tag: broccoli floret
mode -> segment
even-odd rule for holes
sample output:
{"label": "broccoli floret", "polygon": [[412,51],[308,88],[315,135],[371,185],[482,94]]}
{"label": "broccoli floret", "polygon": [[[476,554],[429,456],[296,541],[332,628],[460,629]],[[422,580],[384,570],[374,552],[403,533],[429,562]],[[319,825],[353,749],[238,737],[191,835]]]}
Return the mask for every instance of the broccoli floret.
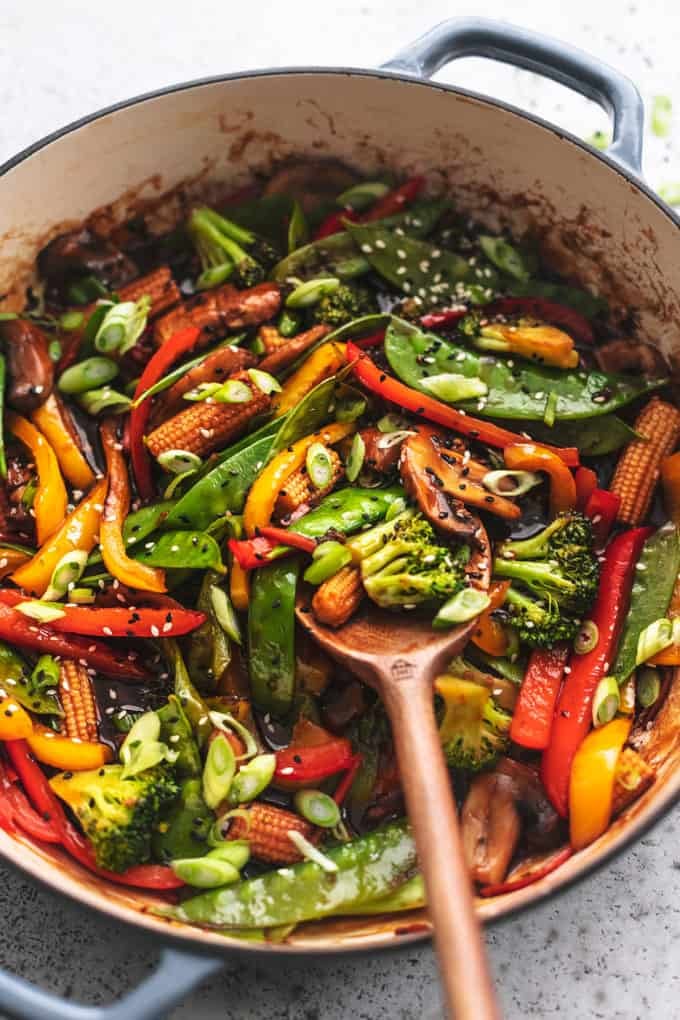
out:
{"label": "broccoli floret", "polygon": [[151,855],[151,841],[155,824],[162,812],[178,795],[179,789],[171,771],[166,766],[159,766],[146,770],[126,779],[122,779],[123,765],[111,765],[95,770],[58,774],[49,781],[54,791],[70,807],[92,845],[98,866],[114,872],[122,872],[130,867],[148,861]]}
{"label": "broccoli floret", "polygon": [[214,278],[220,282],[228,278],[239,287],[246,288],[254,286],[264,281],[268,270],[279,261],[280,255],[269,242],[206,207],[193,210],[189,219],[188,230],[198,252],[204,271],[204,276],[212,270],[216,272]]}
{"label": "broccoli floret", "polygon": [[448,765],[454,768],[475,772],[492,767],[500,755],[507,752],[509,744],[509,732],[512,716],[497,707],[490,691],[479,684],[450,675],[437,678],[435,686],[444,703],[444,711],[439,728],[439,735]]}
{"label": "broccoli floret", "polygon": [[360,563],[363,585],[370,598],[384,608],[415,606],[422,603],[438,604],[445,601],[464,586],[464,566],[469,552],[465,546],[455,551],[438,543],[437,536],[428,521],[410,509],[389,520],[354,537],[347,543],[356,562]]}
{"label": "broccoli floret", "polygon": [[590,609],[596,597],[599,583],[599,564],[592,548],[592,528],[589,520],[579,513],[569,512],[560,515],[536,536],[526,540],[506,542],[500,548],[494,562],[494,576],[511,579],[513,583],[506,596],[506,603],[512,623],[518,628],[521,640],[532,646],[547,647],[557,641],[574,639],[583,615]]}
{"label": "broccoli floret", "polygon": [[328,325],[335,328],[343,325],[357,318],[374,313],[379,309],[375,295],[368,288],[357,285],[341,284],[337,289],[323,297],[310,311],[314,322]]}

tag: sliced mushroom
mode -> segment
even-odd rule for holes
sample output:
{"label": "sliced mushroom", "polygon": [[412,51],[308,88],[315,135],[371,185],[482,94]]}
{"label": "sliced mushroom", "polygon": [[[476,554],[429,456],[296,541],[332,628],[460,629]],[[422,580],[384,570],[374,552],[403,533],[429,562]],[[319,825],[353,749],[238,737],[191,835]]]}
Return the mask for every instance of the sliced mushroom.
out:
{"label": "sliced mushroom", "polygon": [[88,274],[93,274],[110,287],[116,288],[140,275],[136,264],[110,241],[93,235],[86,227],[77,231],[63,234],[53,239],[41,252],[38,257],[38,267],[41,275],[53,286],[60,287],[67,282]]}
{"label": "sliced mushroom", "polygon": [[373,427],[361,430],[360,435],[364,443],[365,450],[364,457],[364,466],[381,475],[387,475],[393,472],[398,466],[403,442],[409,434],[405,431],[385,433]]}
{"label": "sliced mushroom", "polygon": [[49,356],[47,338],[40,328],[27,320],[17,319],[4,322],[0,328],[0,336],[4,342],[10,380],[7,398],[10,405],[21,412],[29,412],[34,410],[46,401],[53,389],[54,375],[53,364]]}
{"label": "sliced mushroom", "polygon": [[548,798],[537,771],[529,765],[508,757],[500,758],[496,768],[496,773],[505,777],[508,781],[524,825],[524,836],[531,850],[541,850],[550,849],[560,845],[563,840],[563,827],[560,819]]}
{"label": "sliced mushroom", "polygon": [[265,189],[265,195],[285,194],[298,201],[306,213],[310,213],[334,200],[343,192],[358,182],[360,177],[342,163],[332,160],[308,160],[301,163],[290,163],[280,168],[269,181]]}
{"label": "sliced mushroom", "polygon": [[651,345],[636,340],[623,338],[610,341],[595,350],[595,357],[601,370],[616,373],[633,373],[655,378],[669,375],[669,368],[661,352]]}
{"label": "sliced mushroom", "polygon": [[463,848],[466,862],[474,881],[481,884],[496,884],[504,879],[521,836],[521,820],[516,807],[512,784],[505,776],[493,772],[478,775],[473,781],[463,806],[461,820]]}
{"label": "sliced mushroom", "polygon": [[487,469],[458,451],[448,449],[434,436],[420,433],[407,438],[401,446],[400,470],[403,483],[407,491],[431,522],[441,530],[459,537],[471,537],[477,526],[477,518],[464,506],[465,502],[509,520],[515,520],[521,516],[520,508],[506,498],[489,493],[480,482]]}

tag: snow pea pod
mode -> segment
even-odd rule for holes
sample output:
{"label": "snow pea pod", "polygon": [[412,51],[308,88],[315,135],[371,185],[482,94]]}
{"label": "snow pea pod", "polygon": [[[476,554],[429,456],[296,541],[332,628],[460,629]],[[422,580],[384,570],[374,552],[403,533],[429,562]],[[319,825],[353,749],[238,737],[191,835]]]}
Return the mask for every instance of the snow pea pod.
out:
{"label": "snow pea pod", "polygon": [[272,436],[265,436],[226,459],[197,481],[177,502],[168,514],[165,523],[168,527],[206,529],[211,522],[227,513],[238,513],[242,511],[247,493],[266,460],[273,441]]}
{"label": "snow pea pod", "polygon": [[30,672],[22,659],[13,649],[6,645],[0,643],[0,697],[12,697],[25,708],[40,715],[63,715],[57,698],[41,689],[31,682]]}
{"label": "snow pea pod", "polygon": [[300,567],[299,558],[288,558],[253,571],[248,617],[249,667],[253,702],[261,711],[270,712],[278,717],[284,716],[292,706],[295,690],[295,596]]}
{"label": "snow pea pod", "polygon": [[173,639],[165,639],[164,645],[168,659],[174,674],[174,693],[190,724],[200,748],[204,748],[212,731],[213,727],[209,717],[209,707],[203,699],[194,685],[189,674],[177,642]]}
{"label": "snow pea pod", "polygon": [[619,643],[616,658],[609,671],[622,685],[635,670],[639,636],[645,628],[666,615],[680,567],[680,535],[676,526],[668,524],[657,530],[645,543],[636,567],[628,611]]}
{"label": "snow pea pod", "polygon": [[384,518],[389,508],[396,500],[404,499],[404,490],[397,485],[382,489],[367,489],[356,487],[348,487],[330,494],[323,499],[319,505],[297,521],[291,526],[290,530],[311,538],[320,538],[332,530],[346,534],[351,534],[366,526],[379,522]]}
{"label": "snow pea pod", "polygon": [[201,679],[199,686],[207,692],[212,692],[231,662],[231,651],[229,638],[217,620],[211,596],[212,589],[220,583],[220,575],[209,570],[204,577],[195,607],[206,614],[207,620],[189,636],[187,648],[187,666],[191,675]]}
{"label": "snow pea pod", "polygon": [[337,378],[333,376],[321,382],[311,390],[289,414],[274,438],[270,448],[267,460],[271,460],[281,451],[292,445],[300,439],[317,431],[330,420],[330,410],[334,400]]}
{"label": "snow pea pod", "polygon": [[181,784],[179,797],[161,819],[154,833],[152,844],[154,859],[164,863],[177,859],[200,857],[206,853],[208,833],[213,821],[213,816],[205,804],[201,791],[201,780],[197,778],[188,778]]}
{"label": "snow pea pod", "polygon": [[240,882],[225,888],[200,894],[161,912],[176,919],[219,929],[269,927],[322,918],[377,901],[390,894],[407,880],[417,865],[415,844],[407,822],[392,823],[365,836],[326,851],[326,856],[337,865],[337,871],[331,876],[315,863],[307,861],[266,873],[259,877]]}
{"label": "snow pea pod", "polygon": [[161,740],[169,746],[178,756],[174,764],[175,771],[180,778],[187,778],[201,776],[201,760],[190,723],[176,695],[170,695],[167,704],[157,711],[161,724]]}
{"label": "snow pea pod", "polygon": [[664,381],[592,371],[588,372],[553,369],[518,360],[506,359],[477,352],[438,336],[424,332],[406,321],[393,317],[385,337],[385,351],[392,370],[406,384],[422,392],[428,392],[422,383],[430,375],[453,373],[481,379],[489,389],[482,401],[472,400],[456,402],[457,407],[483,417],[543,421],[549,396],[558,400],[554,406],[555,421],[575,420],[599,417],[623,407],[642,395],[660,387]]}
{"label": "snow pea pod", "polygon": [[544,442],[557,446],[573,446],[578,448],[581,456],[590,457],[602,456],[617,451],[631,441],[639,437],[631,426],[614,414],[607,414],[596,418],[557,422],[554,426],[550,427],[541,422],[533,422],[530,428],[532,438],[540,442]]}
{"label": "snow pea pod", "polygon": [[214,538],[202,531],[170,531],[161,533],[157,538],[144,543],[142,547],[133,547],[133,555],[135,559],[151,566],[181,569],[212,569],[221,573],[225,572],[219,546]]}

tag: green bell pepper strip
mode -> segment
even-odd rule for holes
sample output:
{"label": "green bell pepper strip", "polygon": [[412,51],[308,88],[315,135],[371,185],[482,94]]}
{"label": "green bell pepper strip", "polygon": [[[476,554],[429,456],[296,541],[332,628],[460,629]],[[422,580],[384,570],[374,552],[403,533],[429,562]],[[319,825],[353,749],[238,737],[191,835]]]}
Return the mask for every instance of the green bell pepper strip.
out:
{"label": "green bell pepper strip", "polygon": [[0,643],[0,695],[13,698],[25,708],[39,715],[63,715],[62,711],[56,696],[49,694],[44,690],[32,683],[29,670],[22,658],[11,648],[7,645]]}
{"label": "green bell pepper strip", "polygon": [[5,388],[6,386],[6,360],[4,356],[0,354],[0,475],[3,479],[7,477],[7,468],[3,425],[4,419]]}
{"label": "green bell pepper strip", "polygon": [[168,660],[174,672],[174,693],[184,713],[190,724],[200,749],[204,748],[213,729],[209,716],[210,709],[192,682],[177,642],[173,639],[165,639],[163,643]]}
{"label": "green bell pepper strip", "polygon": [[211,596],[212,588],[219,585],[220,575],[212,571],[207,571],[204,577],[196,604],[196,608],[205,613],[207,619],[188,639],[186,655],[188,672],[193,676],[202,678],[200,685],[208,693],[212,693],[231,661],[231,648],[229,638],[217,620]]}
{"label": "green bell pepper strip", "polygon": [[161,914],[183,921],[219,929],[271,927],[327,917],[386,897],[406,881],[417,865],[415,844],[407,823],[403,821],[390,824],[367,835],[324,852],[339,869],[331,876],[317,864],[308,861],[276,870],[222,889],[204,893],[186,900],[180,905],[159,910]]}
{"label": "green bell pepper strip", "polygon": [[674,525],[665,525],[648,538],[644,545],[636,566],[628,613],[625,620],[615,660],[609,669],[609,675],[614,676],[620,684],[624,683],[633,672],[636,666],[638,639],[643,630],[652,623],[666,616],[674,585],[680,570],[680,534]]}
{"label": "green bell pepper strip", "polygon": [[168,703],[156,712],[161,722],[161,730],[160,739],[174,752],[178,755],[174,764],[174,768],[179,778],[188,778],[200,776],[201,772],[201,759],[191,725],[176,695],[171,694],[168,699]]}
{"label": "green bell pepper strip", "polygon": [[611,413],[663,385],[664,381],[592,371],[588,373],[547,368],[517,359],[504,359],[474,351],[438,336],[424,332],[406,321],[393,317],[386,333],[385,350],[391,369],[405,384],[424,393],[429,393],[423,382],[428,376],[454,372],[469,377],[481,379],[489,389],[483,400],[466,400],[455,403],[457,408],[482,417],[543,421],[547,402],[551,394],[558,395],[554,411],[556,421],[587,419]]}
{"label": "green bell pepper strip", "polygon": [[163,863],[168,863],[174,859],[183,859],[203,856],[207,850],[209,833],[214,820],[213,814],[207,807],[202,796],[200,778],[188,778],[181,784],[179,796],[158,822],[152,840],[153,858]]}
{"label": "green bell pepper strip", "polygon": [[213,537],[202,531],[180,531],[162,532],[156,539],[151,539],[140,546],[132,546],[132,554],[135,559],[150,566],[179,569],[200,570],[212,569],[220,573],[225,573],[219,546]]}
{"label": "green bell pepper strip", "polygon": [[272,443],[272,436],[267,436],[246,447],[216,466],[193,485],[178,501],[170,511],[164,523],[169,527],[205,529],[211,522],[227,513],[240,513],[244,506],[247,493],[265,462]]}
{"label": "green bell pepper strip", "polygon": [[286,715],[292,705],[295,691],[295,596],[300,567],[299,558],[290,558],[253,571],[248,616],[249,667],[253,702],[262,711],[268,711],[278,717]]}

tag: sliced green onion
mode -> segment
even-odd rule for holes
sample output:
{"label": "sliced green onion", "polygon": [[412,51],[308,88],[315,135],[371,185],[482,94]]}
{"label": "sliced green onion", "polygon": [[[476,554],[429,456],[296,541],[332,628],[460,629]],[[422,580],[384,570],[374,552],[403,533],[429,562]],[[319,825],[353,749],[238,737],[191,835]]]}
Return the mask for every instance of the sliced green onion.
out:
{"label": "sliced green onion", "polygon": [[178,449],[166,450],[158,456],[157,461],[162,468],[170,473],[177,474],[189,471],[194,471],[201,467],[202,461],[200,457],[192,452]]}
{"label": "sliced green onion", "polygon": [[209,717],[214,727],[220,730],[224,733],[228,733],[232,730],[242,739],[245,745],[246,749],[244,754],[237,759],[240,761],[252,757],[258,753],[258,746],[250,730],[230,714],[214,711],[209,711]]}
{"label": "sliced green onion", "polygon": [[319,790],[313,789],[299,790],[295,795],[294,800],[296,809],[307,821],[314,825],[324,828],[333,828],[341,821],[340,809],[331,796]]}
{"label": "sliced green onion", "polygon": [[172,500],[175,494],[185,481],[197,474],[197,469],[192,468],[173,476],[163,493],[163,500]]}
{"label": "sliced green onion", "polygon": [[54,339],[49,342],[48,349],[48,356],[52,362],[57,363],[60,359],[62,355],[62,346],[59,340]]}
{"label": "sliced green onion", "polygon": [[248,840],[220,840],[214,848],[207,853],[206,857],[227,862],[240,871],[250,859],[250,846]]}
{"label": "sliced green onion", "polygon": [[188,372],[202,363],[211,352],[206,352],[189,361],[179,366],[167,374],[146,390],[139,395],[133,402],[132,407],[137,407],[146,400],[170,387],[179,379],[184,377]]}
{"label": "sliced green onion", "polygon": [[294,200],[288,227],[288,252],[290,253],[307,243],[309,236],[309,229],[303,209],[298,201]]}
{"label": "sliced green onion", "polygon": [[67,311],[61,315],[58,321],[60,329],[67,332],[78,330],[83,324],[85,320],[85,316],[82,312],[74,311]]}
{"label": "sliced green onion", "polygon": [[259,335],[253,339],[249,345],[249,349],[254,355],[259,356],[263,355],[266,351],[265,343]]}
{"label": "sliced green onion", "polygon": [[137,741],[159,740],[161,729],[161,722],[156,712],[148,711],[139,716],[120,749],[119,757],[124,764],[129,759],[131,744]]}
{"label": "sliced green onion", "polygon": [[467,377],[463,375],[454,373],[444,373],[422,378],[421,384],[426,390],[438,398],[447,402],[454,402],[483,397],[488,394],[488,387],[482,379],[477,377]]}
{"label": "sliced green onion", "polygon": [[306,466],[308,477],[315,488],[322,489],[329,485],[333,478],[333,462],[330,451],[326,446],[319,442],[314,442],[309,448],[306,455]]}
{"label": "sliced green onion", "polygon": [[390,503],[384,518],[386,523],[392,520],[406,510],[407,503],[404,497],[398,497]]}
{"label": "sliced green onion", "polygon": [[306,281],[298,285],[286,299],[285,304],[287,308],[298,308],[307,307],[317,304],[322,298],[338,289],[341,281],[336,277],[323,277]]}
{"label": "sliced green onion", "polygon": [[455,594],[440,608],[433,620],[432,626],[436,628],[444,628],[472,620],[488,608],[490,601],[488,594],[475,588],[465,587]]}
{"label": "sliced green onion", "polygon": [[228,796],[228,802],[235,806],[252,801],[271,783],[276,767],[276,754],[260,754],[246,764],[241,766],[232,783]]}
{"label": "sliced green onion", "polygon": [[105,315],[94,337],[94,347],[102,353],[109,353],[115,351],[122,355],[134,346],[146,327],[147,318],[151,307],[151,299],[147,294],[134,302],[121,302],[112,306]]}
{"label": "sliced green onion", "polygon": [[213,810],[227,797],[236,771],[236,760],[231,746],[224,733],[219,733],[210,741],[203,771],[202,782],[203,795],[206,805]]}
{"label": "sliced green onion", "polygon": [[638,703],[644,710],[654,705],[660,696],[661,686],[658,670],[652,667],[646,667],[638,671],[636,690]]}
{"label": "sliced green onion", "polygon": [[132,728],[134,724],[139,717],[140,713],[127,710],[120,710],[110,717],[115,728],[118,732],[127,734]]}
{"label": "sliced green onion", "polygon": [[614,719],[619,709],[620,701],[619,686],[615,677],[605,676],[599,683],[595,693],[592,709],[592,718],[594,727],[603,726]]}
{"label": "sliced green onion", "polygon": [[284,309],[281,313],[277,324],[277,328],[280,335],[286,338],[291,338],[300,332],[303,323],[302,316],[298,313],[289,309]]}
{"label": "sliced green onion", "polygon": [[111,414],[121,414],[126,412],[130,409],[131,399],[125,395],[106,386],[100,389],[93,389],[79,395],[78,402],[87,413],[95,416],[105,411]]}
{"label": "sliced green onion", "polygon": [[217,391],[212,393],[209,399],[215,402],[228,404],[243,403],[250,401],[253,397],[252,392],[248,386],[243,381],[232,379],[220,386]]}
{"label": "sliced green onion", "polygon": [[31,674],[29,682],[29,688],[32,693],[44,693],[47,691],[57,690],[60,676],[60,664],[53,656],[46,654],[39,658]]}
{"label": "sliced green onion", "polygon": [[238,620],[230,599],[226,592],[217,585],[213,585],[210,590],[210,598],[212,607],[217,621],[226,634],[240,646],[243,641]]}
{"label": "sliced green onion", "polygon": [[77,582],[84,572],[88,559],[88,553],[83,550],[76,549],[64,555],[58,562],[53,571],[49,585],[42,597],[46,602],[53,602],[59,600],[68,591],[69,587]]}
{"label": "sliced green onion", "polygon": [[381,181],[370,181],[360,183],[347,189],[337,197],[336,202],[341,208],[359,211],[366,209],[389,192],[391,186]]}
{"label": "sliced green onion", "polygon": [[639,635],[636,656],[636,666],[643,663],[672,644],[673,640],[673,625],[670,620],[662,618],[648,625]]}
{"label": "sliced green onion", "polygon": [[339,870],[336,863],[320,851],[298,831],[290,830],[287,833],[288,837],[300,852],[304,858],[316,864],[328,873],[335,873]]}
{"label": "sliced green onion", "polygon": [[74,587],[69,592],[69,602],[85,605],[94,603],[96,599],[95,593],[90,589],[83,587]]}
{"label": "sliced green onion", "polygon": [[357,479],[362,469],[365,457],[365,443],[360,433],[357,432],[353,438],[349,454],[346,465],[346,474],[348,481],[353,482]]}
{"label": "sliced green onion", "polygon": [[212,396],[220,390],[223,384],[216,382],[202,382],[192,389],[184,393],[182,399],[193,402],[203,401]]}
{"label": "sliced green onion", "polygon": [[282,388],[277,379],[269,373],[258,369],[251,368],[247,370],[247,374],[257,388],[267,395],[273,392],[280,392]]}
{"label": "sliced green onion", "polygon": [[381,433],[388,433],[403,429],[407,423],[405,419],[393,413],[388,413],[379,419],[376,426]]}
{"label": "sliced green onion", "polygon": [[311,584],[318,585],[335,574],[352,560],[352,555],[347,546],[335,541],[325,541],[316,546],[312,554],[312,562],[304,572],[304,580]]}
{"label": "sliced green onion", "polygon": [[482,479],[483,486],[496,495],[507,497],[515,497],[523,495],[543,482],[542,477],[536,473],[527,471],[499,469],[487,472]]}
{"label": "sliced green onion", "polygon": [[194,858],[178,859],[171,862],[171,866],[175,874],[188,885],[196,888],[207,889],[215,888],[230,884],[239,880],[240,876],[239,871],[230,863],[207,855],[201,858]]}
{"label": "sliced green onion", "polygon": [[670,97],[666,95],[658,95],[653,98],[651,121],[651,128],[653,132],[657,137],[664,138],[668,137],[671,132],[673,116],[672,115],[672,101]]}
{"label": "sliced green onion", "polygon": [[201,290],[212,289],[224,283],[229,277],[234,269],[234,263],[231,262],[207,268],[199,275],[195,283],[196,289]]}
{"label": "sliced green onion", "polygon": [[413,430],[405,429],[399,429],[386,434],[377,440],[378,449],[383,450],[390,449],[392,446],[401,444],[408,437],[417,434]]}
{"label": "sliced green onion", "polygon": [[32,478],[26,485],[21,496],[21,505],[28,510],[32,508],[35,498],[37,492],[38,482],[36,478]]}
{"label": "sliced green onion", "polygon": [[109,358],[93,356],[73,365],[63,372],[58,381],[58,387],[61,392],[71,395],[80,394],[104,386],[117,376],[119,370],[117,364]]}
{"label": "sliced green onion", "polygon": [[154,712],[150,711],[144,713],[137,718],[128,733],[119,751],[119,758],[124,767],[122,775],[124,779],[154,767],[164,761],[173,762],[177,759],[178,752],[170,750],[166,744],[159,740],[161,727],[159,716]]}
{"label": "sliced green onion", "polygon": [[0,322],[7,321],[11,321],[15,320],[19,318],[19,314],[15,312],[0,312]]}
{"label": "sliced green onion", "polygon": [[599,629],[593,620],[585,620],[582,623],[574,640],[574,651],[578,654],[583,655],[588,653],[594,649],[597,645],[599,640]]}
{"label": "sliced green onion", "polygon": [[48,623],[54,620],[62,618],[66,615],[65,611],[62,606],[57,605],[53,602],[48,603],[40,601],[27,601],[18,604],[14,607],[17,611],[30,618],[42,623]]}
{"label": "sliced green onion", "polygon": [[559,400],[559,396],[556,390],[551,390],[547,398],[544,411],[543,421],[546,426],[552,428],[556,419],[556,412]]}
{"label": "sliced green onion", "polygon": [[68,299],[71,303],[85,305],[89,304],[99,298],[106,297],[108,293],[107,289],[103,283],[94,275],[88,275],[74,282],[69,288],[67,294]]}

